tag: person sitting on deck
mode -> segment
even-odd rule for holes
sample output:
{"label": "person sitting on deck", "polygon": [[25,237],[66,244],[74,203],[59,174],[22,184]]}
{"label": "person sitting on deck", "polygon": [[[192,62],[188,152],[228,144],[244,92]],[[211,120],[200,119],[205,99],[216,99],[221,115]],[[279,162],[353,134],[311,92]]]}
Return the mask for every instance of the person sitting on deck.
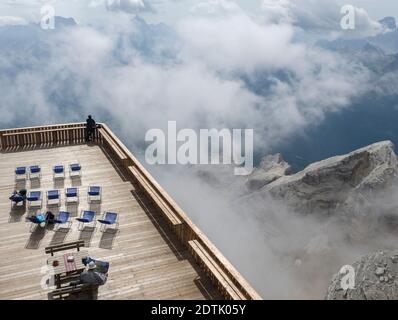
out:
{"label": "person sitting on deck", "polygon": [[80,274],[80,283],[85,284],[98,285],[102,285],[106,283],[107,278],[107,274],[106,274],[96,271],[97,267],[94,261],[92,261],[87,265],[87,269]]}
{"label": "person sitting on deck", "polygon": [[87,269],[82,272],[79,277],[79,280],[70,282],[70,286],[76,286],[82,283],[85,287],[85,292],[89,292],[89,299],[96,300],[98,292],[98,286],[105,284],[107,280],[108,274],[97,271],[97,266],[94,261],[90,261],[87,265]]}
{"label": "person sitting on deck", "polygon": [[22,189],[18,191],[14,191],[10,197],[8,198],[12,201],[16,203],[18,203],[22,201],[24,202],[26,199],[27,191],[26,189]]}
{"label": "person sitting on deck", "polygon": [[89,115],[86,121],[86,142],[91,141],[92,135],[93,135],[95,130],[97,126],[95,120],[91,117],[93,116]]}

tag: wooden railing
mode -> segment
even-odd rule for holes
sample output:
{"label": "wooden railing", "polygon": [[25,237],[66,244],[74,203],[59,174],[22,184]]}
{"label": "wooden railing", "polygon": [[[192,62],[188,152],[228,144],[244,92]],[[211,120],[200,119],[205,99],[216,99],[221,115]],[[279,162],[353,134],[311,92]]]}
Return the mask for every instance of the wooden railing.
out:
{"label": "wooden railing", "polygon": [[[106,124],[101,124],[101,128],[95,130],[95,142],[106,148],[121,169],[127,173],[130,180],[142,190],[147,196],[160,210],[165,220],[181,242],[187,247],[192,255],[214,283],[226,299],[240,299],[257,300],[262,298],[191,220],[187,215],[159,184],[110,129]],[[50,146],[68,144],[85,143],[85,123],[80,123],[5,130],[0,130],[0,151],[12,151],[19,148]]]}
{"label": "wooden railing", "polygon": [[[5,151],[23,147],[35,147],[53,145],[80,143],[85,142],[85,123],[75,123],[71,124],[67,124],[53,125],[33,127],[14,129],[0,130],[0,150]],[[99,131],[95,129],[94,136],[95,139],[100,139]]]}

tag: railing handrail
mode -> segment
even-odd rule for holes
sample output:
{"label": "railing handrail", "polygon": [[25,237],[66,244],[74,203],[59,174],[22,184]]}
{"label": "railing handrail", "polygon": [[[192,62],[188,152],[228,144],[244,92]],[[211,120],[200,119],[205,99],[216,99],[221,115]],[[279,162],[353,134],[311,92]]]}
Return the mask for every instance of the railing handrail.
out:
{"label": "railing handrail", "polygon": [[113,139],[115,142],[132,161],[134,165],[146,178],[155,188],[174,210],[181,220],[182,220],[193,230],[197,237],[207,248],[225,269],[233,277],[235,281],[240,287],[245,289],[250,297],[254,299],[261,299],[260,295],[256,292],[237,270],[233,266],[212,243],[202,231],[196,226],[182,209],[162,187],[136,158],[110,129],[106,124],[102,124],[102,126]]}
{"label": "railing handrail", "polygon": [[14,128],[0,129],[0,133],[11,132],[11,131],[16,132],[24,131],[29,132],[27,131],[32,130],[39,129],[45,127],[45,128],[60,127],[67,127],[65,128],[72,127],[81,127],[85,125],[85,122],[76,122],[76,123],[56,124],[42,125],[27,127]]}
{"label": "railing handrail", "polygon": [[33,133],[35,134],[40,133],[53,132],[69,130],[81,129],[83,127],[76,126],[72,127],[56,128],[48,129],[33,131],[26,131],[8,132],[2,133],[4,137],[5,136],[11,136],[31,134]]}
{"label": "railing handrail", "polygon": [[[101,123],[101,126],[121,151],[125,154],[129,161],[126,162],[126,166],[134,166],[159,195],[162,200],[168,205],[183,223],[184,227],[189,228],[185,231],[188,235],[185,239],[181,239],[186,246],[189,240],[198,240],[201,244],[217,263],[222,270],[227,273],[233,283],[243,292],[247,299],[259,300],[261,297],[235,268],[206,236],[191,220],[185,212],[165,190],[161,186],[121,141],[106,124]],[[8,136],[21,136],[33,134],[79,130],[84,130],[85,123],[70,123],[66,124],[30,127],[24,128],[6,129],[0,130],[0,138],[2,139]],[[40,129],[45,128],[44,131]]]}

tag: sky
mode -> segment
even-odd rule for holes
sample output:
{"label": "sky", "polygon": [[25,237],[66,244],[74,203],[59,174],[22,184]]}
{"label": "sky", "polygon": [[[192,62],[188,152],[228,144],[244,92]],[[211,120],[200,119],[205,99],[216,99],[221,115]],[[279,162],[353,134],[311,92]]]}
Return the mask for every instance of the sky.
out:
{"label": "sky", "polygon": [[341,5],[349,4],[353,4],[354,6],[364,8],[374,18],[379,20],[387,16],[392,16],[398,19],[398,1],[392,0],[340,0],[337,2]]}
{"label": "sky", "polygon": [[[21,16],[29,20],[38,18],[40,7],[44,4],[53,4],[57,10],[57,14],[63,16],[72,16],[82,23],[102,19],[106,13],[104,9],[104,3],[121,1],[119,0],[2,0],[0,4],[0,15],[15,16]],[[207,1],[185,0],[121,0],[122,1],[134,3],[130,7],[139,8],[151,8],[151,10],[136,10],[149,21],[173,24],[177,21],[189,15],[193,7],[199,4],[223,2],[228,4],[228,1],[223,1],[213,0]],[[340,5],[351,4],[359,8],[364,8],[369,14],[373,18],[378,20],[386,16],[393,16],[398,17],[398,2],[394,0],[335,0]],[[237,0],[236,3],[245,11],[255,16],[261,14],[261,8],[264,0]],[[280,3],[287,2],[285,0],[265,0],[269,2]]]}

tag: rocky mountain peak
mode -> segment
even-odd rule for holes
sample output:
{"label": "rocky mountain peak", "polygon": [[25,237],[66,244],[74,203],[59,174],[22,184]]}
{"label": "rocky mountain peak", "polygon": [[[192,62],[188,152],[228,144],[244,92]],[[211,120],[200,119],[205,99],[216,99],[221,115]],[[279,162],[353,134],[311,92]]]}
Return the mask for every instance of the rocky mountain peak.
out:
{"label": "rocky mountain peak", "polygon": [[395,18],[393,17],[386,17],[379,21],[382,24],[383,28],[388,29],[392,31],[397,29],[396,22]]}
{"label": "rocky mountain peak", "polygon": [[316,211],[331,211],[353,199],[357,193],[364,194],[382,189],[398,174],[398,162],[394,150],[394,144],[390,141],[383,141],[357,150],[345,155],[337,156],[314,163],[308,166],[303,170],[293,175],[286,175],[290,167],[279,155],[265,157],[260,168],[249,177],[247,184],[249,188],[281,200],[298,211],[309,213]]}
{"label": "rocky mountain peak", "polygon": [[264,186],[282,177],[291,173],[291,166],[285,161],[280,153],[273,155],[268,155],[262,158],[259,168],[255,169],[248,179],[246,183],[247,188],[251,191],[258,190]]}

